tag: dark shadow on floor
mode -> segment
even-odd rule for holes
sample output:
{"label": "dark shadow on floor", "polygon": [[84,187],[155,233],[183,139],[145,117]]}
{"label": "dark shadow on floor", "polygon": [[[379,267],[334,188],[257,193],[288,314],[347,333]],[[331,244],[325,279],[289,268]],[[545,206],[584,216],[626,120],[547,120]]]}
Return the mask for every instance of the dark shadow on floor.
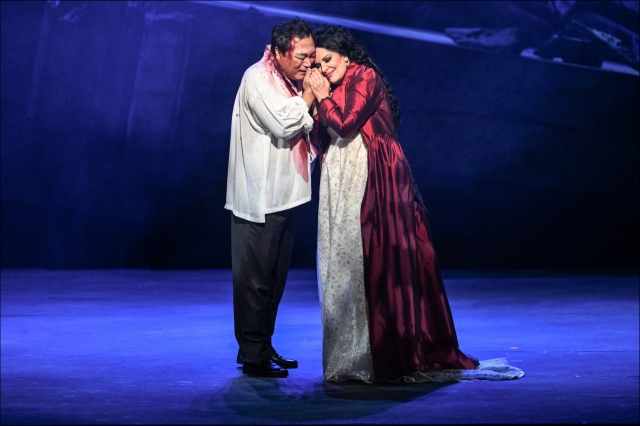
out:
{"label": "dark shadow on floor", "polygon": [[305,387],[297,386],[286,379],[267,379],[242,376],[229,381],[223,396],[226,405],[240,415],[252,418],[267,418],[285,422],[295,422],[303,418],[307,421],[338,419],[344,420],[357,419],[384,412],[392,408],[456,383],[436,384],[412,384],[406,383],[374,385],[353,381],[341,383],[330,383],[320,380],[310,383]]}

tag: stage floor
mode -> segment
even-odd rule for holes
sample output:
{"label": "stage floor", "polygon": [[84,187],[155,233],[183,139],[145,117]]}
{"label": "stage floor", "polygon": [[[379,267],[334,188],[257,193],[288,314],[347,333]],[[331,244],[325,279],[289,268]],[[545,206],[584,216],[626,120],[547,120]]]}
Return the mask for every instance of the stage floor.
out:
{"label": "stage floor", "polygon": [[292,270],[279,312],[274,345],[281,354],[298,359],[301,365],[285,379],[264,379],[244,377],[235,362],[237,347],[233,333],[231,271],[81,270],[77,271],[1,270],[1,423],[396,423],[639,423],[639,280],[637,275],[580,275],[564,273],[444,272],[445,282],[462,350],[482,360],[503,357],[526,372],[523,379],[499,382],[483,381],[437,384],[368,385],[356,382],[340,384],[322,382],[321,331],[315,270]]}

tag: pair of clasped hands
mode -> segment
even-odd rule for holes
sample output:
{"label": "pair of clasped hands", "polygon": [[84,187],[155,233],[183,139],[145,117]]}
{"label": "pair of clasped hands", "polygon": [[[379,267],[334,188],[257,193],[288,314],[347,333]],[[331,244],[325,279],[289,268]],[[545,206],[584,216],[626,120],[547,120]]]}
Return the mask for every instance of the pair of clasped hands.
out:
{"label": "pair of clasped hands", "polygon": [[325,98],[330,96],[330,83],[326,77],[322,73],[319,68],[308,68],[306,72],[305,76],[303,80],[303,91],[311,90],[314,96],[318,102]]}

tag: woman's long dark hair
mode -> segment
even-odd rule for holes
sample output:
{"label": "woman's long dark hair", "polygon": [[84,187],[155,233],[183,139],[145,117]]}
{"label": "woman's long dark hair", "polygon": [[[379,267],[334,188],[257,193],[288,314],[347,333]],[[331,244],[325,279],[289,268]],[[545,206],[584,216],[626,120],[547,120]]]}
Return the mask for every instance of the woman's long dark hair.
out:
{"label": "woman's long dark hair", "polygon": [[393,116],[394,126],[400,125],[400,118],[401,114],[393,91],[387,82],[384,75],[358,42],[354,39],[351,36],[343,26],[336,26],[327,24],[321,29],[316,31],[314,36],[315,46],[339,53],[340,55],[348,57],[350,61],[372,68],[380,77],[386,88],[388,93]]}

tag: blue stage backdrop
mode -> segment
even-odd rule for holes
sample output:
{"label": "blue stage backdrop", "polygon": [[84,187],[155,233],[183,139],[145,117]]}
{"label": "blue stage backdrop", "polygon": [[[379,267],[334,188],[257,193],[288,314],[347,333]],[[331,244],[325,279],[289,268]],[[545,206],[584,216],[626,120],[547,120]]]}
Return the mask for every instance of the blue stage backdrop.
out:
{"label": "blue stage backdrop", "polygon": [[[1,261],[4,268],[230,268],[230,214],[224,206],[232,104],[244,70],[260,59],[274,25],[285,19],[256,10],[236,10],[195,2],[2,2],[1,7],[2,30]],[[431,228],[442,268],[638,268],[639,253],[639,88],[637,75],[526,57],[517,53],[438,44],[361,30],[352,31],[386,75],[397,96],[403,115],[398,133],[430,214]],[[449,27],[489,27],[498,25],[497,2],[429,2],[425,3],[365,2],[263,2],[274,6],[443,32]],[[314,200],[303,206],[292,261],[293,267],[315,267],[318,170],[313,171]],[[541,24],[539,43],[554,32]]]}

